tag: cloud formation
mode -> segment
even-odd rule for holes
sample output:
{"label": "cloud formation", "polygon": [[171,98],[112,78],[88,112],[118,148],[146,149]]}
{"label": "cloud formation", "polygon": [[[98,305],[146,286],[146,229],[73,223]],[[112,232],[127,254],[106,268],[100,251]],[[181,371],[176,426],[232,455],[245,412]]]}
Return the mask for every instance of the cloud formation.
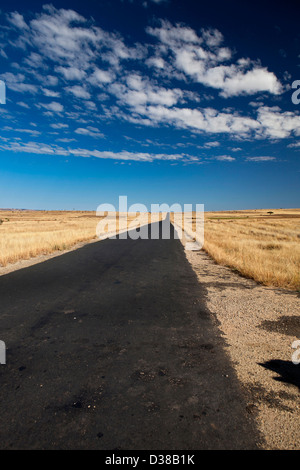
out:
{"label": "cloud formation", "polygon": [[160,55],[155,58],[163,60],[167,57],[172,66],[183,73],[194,81],[206,86],[220,90],[221,96],[226,97],[242,95],[250,95],[260,92],[267,92],[277,95],[282,92],[282,86],[274,74],[248,58],[241,58],[232,63],[228,63],[233,59],[233,52],[227,47],[223,46],[224,39],[222,33],[215,29],[205,29],[199,37],[195,31],[188,27],[178,24],[174,26],[168,21],[161,21],[160,26],[155,28],[151,27],[147,29],[148,33],[158,39],[160,44]]}
{"label": "cloud formation", "polygon": [[194,162],[200,161],[199,157],[183,154],[170,154],[162,153],[158,154],[142,152],[131,152],[124,150],[119,152],[107,151],[100,151],[96,149],[72,148],[65,148],[55,145],[51,145],[43,143],[31,142],[26,143],[14,142],[15,143],[4,144],[0,144],[0,149],[21,153],[29,153],[43,155],[73,156],[90,158],[91,157],[102,159],[107,159],[127,161],[147,162],[158,161],[171,161]]}
{"label": "cloud formation", "polygon": [[[145,29],[145,37],[150,40],[143,43],[127,44],[121,34],[104,30],[91,18],[86,18],[71,9],[58,9],[51,5],[45,5],[39,13],[27,16],[15,11],[6,15],[6,24],[1,33],[2,60],[7,60],[9,50],[17,51],[20,58],[19,62],[12,62],[6,72],[0,74],[0,79],[5,81],[8,91],[19,95],[15,101],[19,106],[13,119],[21,121],[16,127],[26,129],[22,120],[27,110],[34,109],[40,114],[43,132],[56,132],[61,143],[90,138],[92,142],[104,138],[103,123],[122,123],[137,128],[164,128],[188,132],[188,136],[203,135],[212,140],[201,148],[212,151],[219,146],[218,137],[224,136],[237,140],[276,140],[300,136],[300,118],[298,112],[284,111],[278,106],[264,104],[267,97],[280,98],[284,89],[277,76],[258,60],[237,56],[236,52],[226,45],[226,40],[220,30],[209,28],[196,31],[186,24],[174,24],[166,20],[160,20]],[[109,152],[97,150],[90,151],[81,149],[82,154],[102,158],[132,159],[140,161],[169,160],[194,161],[185,155],[144,153]],[[31,148],[32,153],[47,152],[56,154],[77,155],[76,151],[37,142],[24,145],[13,143],[5,149],[24,152]],[[248,111],[239,108],[233,100],[249,95]],[[214,157],[217,161],[235,161],[234,157],[227,155],[225,150],[223,155]],[[297,148],[299,144],[290,144],[290,148]],[[158,4],[164,0],[151,0]]]}

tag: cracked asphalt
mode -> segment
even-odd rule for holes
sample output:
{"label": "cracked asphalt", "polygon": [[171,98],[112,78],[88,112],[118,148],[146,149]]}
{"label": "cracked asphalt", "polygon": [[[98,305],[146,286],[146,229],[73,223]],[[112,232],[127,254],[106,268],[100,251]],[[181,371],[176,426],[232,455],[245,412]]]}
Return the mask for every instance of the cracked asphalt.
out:
{"label": "cracked asphalt", "polygon": [[0,365],[0,449],[76,449],[145,450],[257,449],[260,437],[252,417],[247,412],[243,392],[224,348],[225,344],[216,319],[206,306],[206,290],[199,282],[187,259],[181,242],[173,237],[173,227],[170,240],[112,239],[96,242],[41,263],[5,275],[0,278],[0,339],[5,341],[7,349],[6,365]]}

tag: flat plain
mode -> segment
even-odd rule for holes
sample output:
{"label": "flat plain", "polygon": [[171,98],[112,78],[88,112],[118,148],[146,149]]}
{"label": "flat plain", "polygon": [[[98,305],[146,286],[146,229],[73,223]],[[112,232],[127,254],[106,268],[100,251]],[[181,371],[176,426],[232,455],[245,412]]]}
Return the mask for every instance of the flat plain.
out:
{"label": "flat plain", "polygon": [[[244,276],[264,285],[285,288],[293,290],[300,290],[300,209],[270,209],[239,211],[205,212],[205,228],[204,249],[217,263],[231,268]],[[19,210],[0,210],[0,263],[2,267],[24,260],[70,249],[79,243],[86,242],[97,239],[96,228],[101,219],[94,211],[41,211]],[[117,223],[117,229],[125,228],[134,222],[135,214],[130,214],[128,218],[128,225],[124,226],[121,215]],[[145,222],[150,221],[150,215],[144,214]],[[104,230],[110,230],[106,226]]]}

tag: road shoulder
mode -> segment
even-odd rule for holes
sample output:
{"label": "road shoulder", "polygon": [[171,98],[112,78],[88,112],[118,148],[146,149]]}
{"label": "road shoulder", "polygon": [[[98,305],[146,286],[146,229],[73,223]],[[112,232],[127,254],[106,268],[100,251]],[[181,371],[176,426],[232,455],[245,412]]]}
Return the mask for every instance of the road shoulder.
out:
{"label": "road shoulder", "polygon": [[265,440],[264,449],[300,449],[300,365],[292,364],[292,355],[294,351],[291,346],[294,341],[300,338],[299,309],[299,295],[290,291],[261,286],[251,280],[242,277],[228,268],[217,264],[203,251],[186,251],[186,256],[199,280],[207,292],[207,307],[216,317],[227,344],[226,349],[230,356],[238,378],[245,392],[247,403],[247,411],[255,418],[258,428]]}

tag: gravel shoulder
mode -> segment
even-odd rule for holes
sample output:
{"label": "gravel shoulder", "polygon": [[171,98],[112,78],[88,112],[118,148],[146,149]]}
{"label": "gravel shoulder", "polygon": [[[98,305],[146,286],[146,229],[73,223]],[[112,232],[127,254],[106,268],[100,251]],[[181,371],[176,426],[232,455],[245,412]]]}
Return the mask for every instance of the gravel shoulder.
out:
{"label": "gravel shoulder", "polygon": [[227,267],[219,265],[204,252],[186,251],[186,255],[202,286],[206,289],[207,295],[206,301],[207,307],[215,315],[226,342],[226,350],[230,356],[238,378],[245,392],[248,412],[254,417],[258,428],[264,438],[263,449],[300,449],[300,365],[294,365],[292,361],[292,342],[300,339],[300,312],[299,293],[262,286],[251,280],[244,278]]}

